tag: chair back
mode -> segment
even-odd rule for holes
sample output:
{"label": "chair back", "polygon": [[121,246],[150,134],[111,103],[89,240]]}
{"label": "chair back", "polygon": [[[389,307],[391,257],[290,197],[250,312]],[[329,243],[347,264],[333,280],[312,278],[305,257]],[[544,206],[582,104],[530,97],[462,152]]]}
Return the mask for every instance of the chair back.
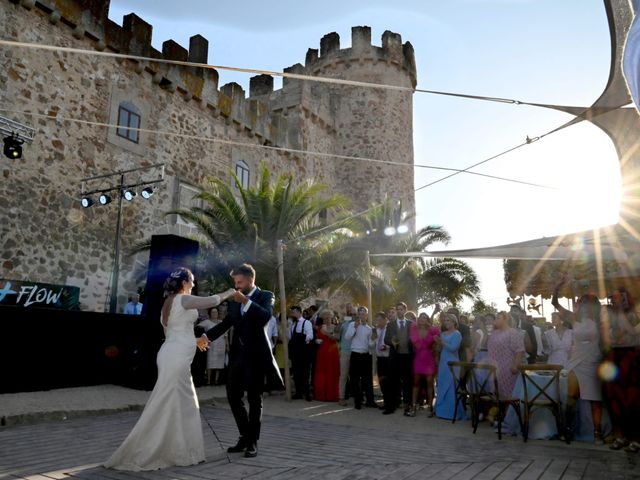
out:
{"label": "chair back", "polygon": [[500,394],[497,379],[497,370],[496,366],[489,364],[481,363],[479,364],[474,364],[474,367],[470,371],[468,377],[468,384],[467,388],[472,395],[499,403],[500,401]]}
{"label": "chair back", "polygon": [[455,390],[456,398],[466,397],[470,394],[467,387],[469,374],[474,369],[475,363],[455,361],[449,361],[448,366],[453,378]]}
{"label": "chair back", "polygon": [[530,405],[539,405],[560,404],[560,373],[563,367],[561,365],[547,364],[533,364],[531,365],[521,365],[519,368],[522,378],[525,402]]}

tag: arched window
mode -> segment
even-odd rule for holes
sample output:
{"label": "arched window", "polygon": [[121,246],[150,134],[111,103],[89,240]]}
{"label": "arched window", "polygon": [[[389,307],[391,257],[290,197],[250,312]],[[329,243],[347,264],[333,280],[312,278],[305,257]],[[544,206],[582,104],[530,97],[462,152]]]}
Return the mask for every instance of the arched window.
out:
{"label": "arched window", "polygon": [[118,126],[116,133],[118,136],[126,139],[134,143],[139,143],[139,131],[133,129],[139,129],[141,124],[141,117],[139,109],[131,102],[126,101],[119,104],[118,115]]}
{"label": "arched window", "polygon": [[249,166],[245,162],[240,160],[236,162],[235,173],[243,189],[249,188],[250,182],[250,173]]}

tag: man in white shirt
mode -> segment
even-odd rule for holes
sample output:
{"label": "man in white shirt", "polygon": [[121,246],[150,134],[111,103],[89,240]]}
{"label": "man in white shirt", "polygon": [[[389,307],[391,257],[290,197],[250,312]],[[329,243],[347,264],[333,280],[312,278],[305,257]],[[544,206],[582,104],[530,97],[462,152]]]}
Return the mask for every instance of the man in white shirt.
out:
{"label": "man in white shirt", "polygon": [[124,314],[133,315],[140,315],[142,310],[142,304],[139,302],[140,298],[140,294],[134,294],[130,296],[130,300],[125,306],[124,310]]}
{"label": "man in white shirt", "polygon": [[277,325],[277,320],[275,316],[272,316],[267,326],[267,335],[269,339],[272,349],[274,349],[279,335]]}
{"label": "man in white shirt", "polygon": [[289,355],[291,362],[296,392],[292,399],[299,399],[306,398],[307,401],[311,401],[310,386],[311,348],[314,336],[312,323],[308,320],[304,319],[302,315],[302,309],[298,306],[291,307],[290,315],[294,320],[291,326],[288,330],[289,350]]}
{"label": "man in white shirt", "polygon": [[[279,335],[278,333],[277,318],[273,315],[265,328],[273,354],[275,355],[275,348]],[[276,384],[278,382],[270,382],[268,378],[265,384],[265,392],[269,394],[275,389],[281,390],[281,386]]]}
{"label": "man in white shirt", "polygon": [[383,409],[383,414],[388,414],[393,413],[393,409],[386,408],[394,403],[391,397],[392,389],[389,380],[389,375],[391,366],[389,357],[390,353],[389,347],[384,343],[384,339],[388,322],[386,312],[379,312],[376,316],[375,323],[376,327],[372,333],[372,337],[376,345],[375,349],[378,380],[385,405],[379,408]]}
{"label": "man in white shirt", "polygon": [[350,370],[349,376],[356,409],[362,409],[362,402],[363,390],[365,393],[366,401],[365,406],[370,407],[377,407],[373,395],[372,368],[372,357],[369,350],[374,347],[375,343],[372,338],[372,329],[368,324],[368,308],[360,306],[357,311],[357,320],[350,323],[345,336],[347,340],[351,339],[351,347]]}

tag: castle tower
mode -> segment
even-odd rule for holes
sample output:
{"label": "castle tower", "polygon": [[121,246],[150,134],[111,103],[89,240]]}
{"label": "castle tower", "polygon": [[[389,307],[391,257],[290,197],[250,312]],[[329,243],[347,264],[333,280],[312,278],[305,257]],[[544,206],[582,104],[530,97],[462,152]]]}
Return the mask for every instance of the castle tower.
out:
{"label": "castle tower", "polygon": [[[352,208],[358,211],[366,209],[370,201],[381,201],[387,194],[394,200],[401,200],[405,211],[415,213],[413,161],[413,127],[412,90],[416,85],[416,69],[413,47],[409,42],[403,43],[400,35],[389,31],[383,33],[381,47],[371,45],[371,27],[352,27],[352,48],[340,49],[340,36],[336,32],[325,35],[320,41],[320,50],[308,49],[304,65],[297,64],[283,70],[293,73],[404,87],[410,90],[396,90],[325,83],[284,78],[282,90],[272,92],[272,83],[262,76],[252,79],[251,96],[269,104],[271,111],[279,115],[286,111],[288,135],[284,143],[291,147],[355,157],[364,157],[378,160],[398,162],[407,166],[337,158],[306,158],[305,174],[331,185],[336,192],[345,194],[353,200]],[[316,128],[317,121],[326,123],[324,129]]]}

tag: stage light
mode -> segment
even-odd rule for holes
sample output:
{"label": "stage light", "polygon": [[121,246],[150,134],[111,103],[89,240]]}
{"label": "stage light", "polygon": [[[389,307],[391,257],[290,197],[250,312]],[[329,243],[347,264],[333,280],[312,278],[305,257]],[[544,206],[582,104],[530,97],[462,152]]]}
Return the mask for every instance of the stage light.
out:
{"label": "stage light", "polygon": [[396,234],[396,230],[394,227],[390,226],[389,226],[384,229],[384,235],[388,236],[392,236]]}
{"label": "stage light", "polygon": [[22,157],[22,146],[24,141],[14,135],[3,138],[4,145],[3,152],[6,157],[10,159],[18,159]]}
{"label": "stage light", "polygon": [[122,196],[125,200],[130,201],[131,201],[135,198],[133,197],[137,196],[136,191],[129,189],[123,191]]}
{"label": "stage light", "polygon": [[409,232],[409,227],[406,225],[400,225],[397,229],[397,233],[401,234],[405,234]]}
{"label": "stage light", "polygon": [[91,207],[94,203],[94,201],[89,197],[83,197],[81,200],[81,204],[83,208],[87,208]]}
{"label": "stage light", "polygon": [[110,203],[111,203],[112,199],[111,196],[105,193],[104,193],[100,195],[99,200],[100,204],[102,205],[106,205]]}
{"label": "stage light", "polygon": [[152,187],[150,186],[146,187],[141,191],[141,196],[146,199],[148,199],[153,195],[154,191]]}

